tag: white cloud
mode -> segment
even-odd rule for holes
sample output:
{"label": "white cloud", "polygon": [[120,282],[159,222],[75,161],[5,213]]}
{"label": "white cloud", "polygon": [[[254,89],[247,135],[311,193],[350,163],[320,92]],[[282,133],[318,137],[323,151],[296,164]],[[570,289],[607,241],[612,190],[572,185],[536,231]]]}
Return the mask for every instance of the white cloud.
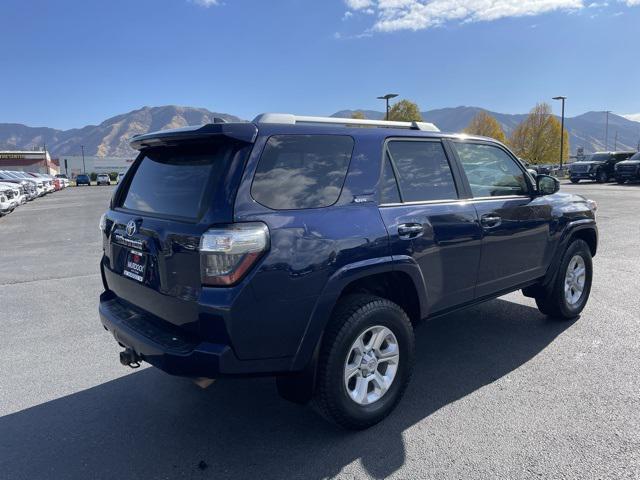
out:
{"label": "white cloud", "polygon": [[[506,17],[532,16],[556,10],[576,10],[584,7],[582,0],[377,0],[378,19],[374,26],[375,30],[387,32],[402,30],[420,30],[440,25],[448,21],[470,22],[495,20]],[[629,1],[640,1],[640,0],[625,0]]]}
{"label": "white cloud", "polygon": [[353,13],[349,11],[346,11],[342,19],[344,22],[353,16]]}
{"label": "white cloud", "polygon": [[346,6],[352,10],[359,10],[368,8],[374,5],[374,1],[372,0],[345,0]]}
{"label": "white cloud", "polygon": [[[371,30],[386,32],[402,30],[421,30],[441,25],[447,22],[454,21],[464,23],[496,20],[501,18],[512,17],[534,16],[553,11],[575,12],[586,7],[594,9],[609,7],[610,0],[504,0],[343,0],[346,5],[352,12],[367,13],[377,17]],[[640,6],[640,0],[616,0],[629,7]]]}
{"label": "white cloud", "polygon": [[633,121],[640,122],[640,113],[637,113],[633,114],[627,114],[621,115],[624,117],[628,119]]}
{"label": "white cloud", "polygon": [[221,4],[221,0],[192,0],[197,4],[205,7],[216,6]]}

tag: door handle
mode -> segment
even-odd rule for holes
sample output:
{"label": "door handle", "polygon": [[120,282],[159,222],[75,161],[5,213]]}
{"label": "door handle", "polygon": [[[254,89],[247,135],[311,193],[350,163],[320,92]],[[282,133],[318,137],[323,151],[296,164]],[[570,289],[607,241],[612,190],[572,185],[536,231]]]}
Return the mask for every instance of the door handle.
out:
{"label": "door handle", "polygon": [[501,217],[497,215],[493,214],[486,214],[488,215],[483,215],[481,218],[481,224],[486,228],[494,228],[500,225],[502,221]]}
{"label": "door handle", "polygon": [[424,230],[422,225],[417,223],[407,223],[398,225],[398,233],[400,239],[412,239],[418,237],[422,235]]}

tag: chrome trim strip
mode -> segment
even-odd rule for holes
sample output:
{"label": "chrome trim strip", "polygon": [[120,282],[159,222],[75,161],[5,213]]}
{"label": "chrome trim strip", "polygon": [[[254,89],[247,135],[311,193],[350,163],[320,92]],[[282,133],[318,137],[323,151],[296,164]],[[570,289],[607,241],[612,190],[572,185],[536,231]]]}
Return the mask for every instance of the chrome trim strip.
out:
{"label": "chrome trim strip", "polygon": [[457,199],[448,199],[424,201],[402,202],[378,204],[379,207],[393,207],[402,206],[421,205],[444,204],[460,203],[461,204],[501,200],[522,199],[531,199],[531,196],[525,195],[512,195],[508,196],[480,197],[475,198]]}

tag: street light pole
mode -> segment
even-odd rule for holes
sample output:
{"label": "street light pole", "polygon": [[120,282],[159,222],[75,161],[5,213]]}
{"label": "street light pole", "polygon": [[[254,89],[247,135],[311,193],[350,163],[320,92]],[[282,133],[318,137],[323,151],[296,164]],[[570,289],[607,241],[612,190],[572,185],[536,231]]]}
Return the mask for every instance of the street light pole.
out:
{"label": "street light pole", "polygon": [[564,126],[565,108],[565,104],[566,96],[558,96],[552,98],[555,100],[562,100],[562,105],[561,128],[560,151],[560,172],[563,168],[563,159],[564,137]]}
{"label": "street light pole", "polygon": [[605,136],[605,151],[608,151],[608,132],[609,114],[612,112],[610,111],[606,111],[606,117]]}
{"label": "street light pole", "polygon": [[385,120],[389,121],[389,115],[390,109],[389,100],[398,96],[398,94],[394,94],[390,93],[383,96],[377,97],[377,99],[385,100],[386,102],[386,111]]}
{"label": "street light pole", "polygon": [[46,173],[49,174],[50,172],[48,163],[47,159],[47,155],[46,142],[44,145],[44,160]]}
{"label": "street light pole", "polygon": [[82,154],[83,170],[83,174],[86,174],[85,162],[84,151],[84,145],[81,145]]}

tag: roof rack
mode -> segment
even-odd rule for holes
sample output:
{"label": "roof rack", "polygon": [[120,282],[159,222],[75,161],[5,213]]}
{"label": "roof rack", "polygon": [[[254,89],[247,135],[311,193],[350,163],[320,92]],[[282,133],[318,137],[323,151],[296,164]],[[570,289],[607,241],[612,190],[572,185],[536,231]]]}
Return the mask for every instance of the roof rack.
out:
{"label": "roof rack", "polygon": [[291,125],[300,124],[325,124],[351,126],[365,126],[376,127],[399,128],[436,132],[440,131],[433,123],[416,121],[410,122],[357,119],[330,117],[300,116],[291,114],[273,113],[264,113],[257,116],[252,122],[260,124],[287,124]]}

